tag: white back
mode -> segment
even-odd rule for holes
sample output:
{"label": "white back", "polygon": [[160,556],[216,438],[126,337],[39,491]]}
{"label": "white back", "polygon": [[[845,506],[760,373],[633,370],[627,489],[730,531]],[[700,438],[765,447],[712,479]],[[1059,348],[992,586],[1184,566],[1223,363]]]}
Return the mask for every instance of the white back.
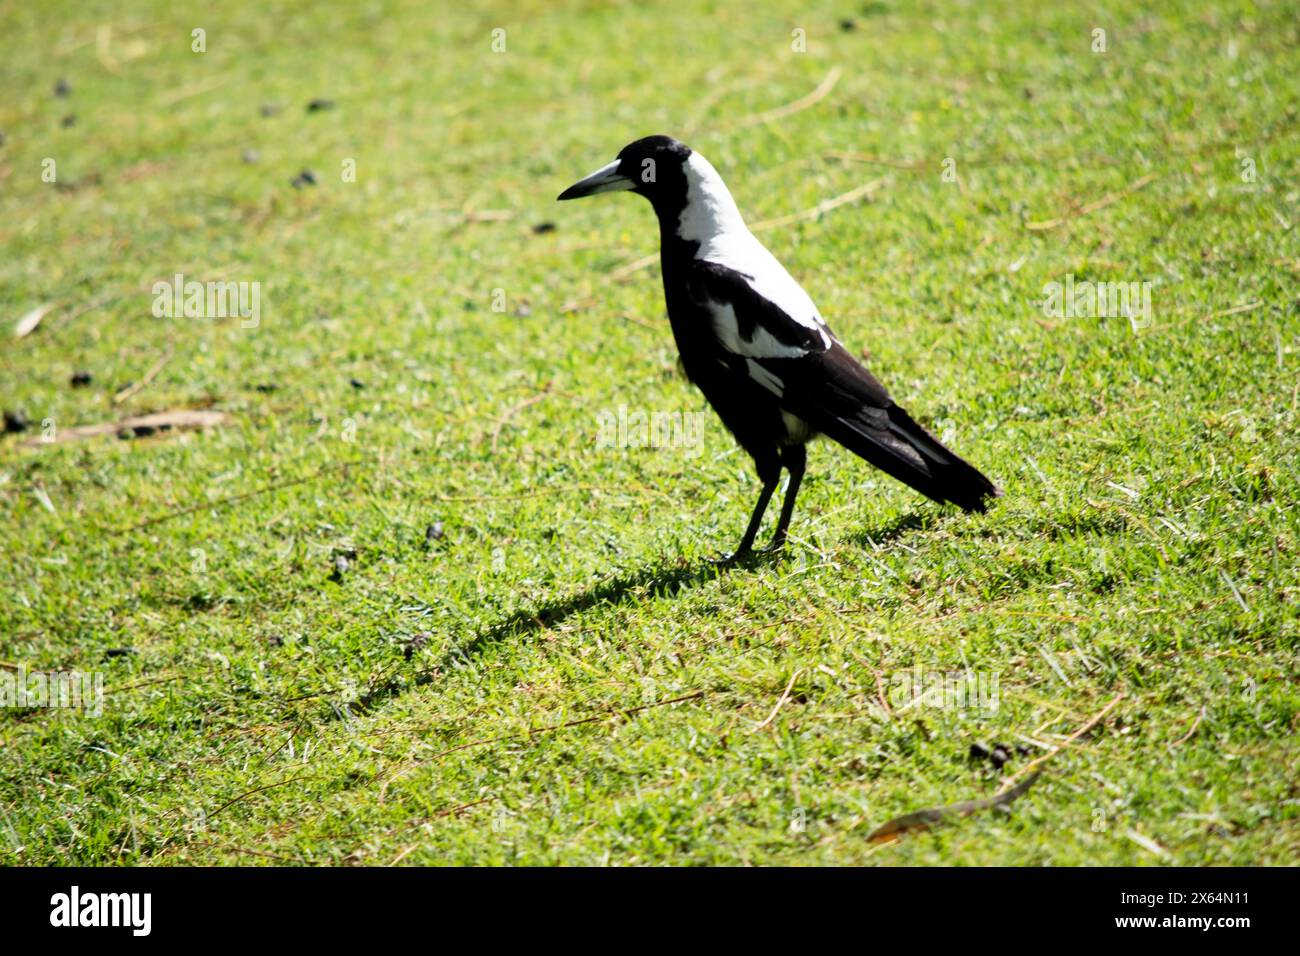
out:
{"label": "white back", "polygon": [[[684,166],[688,187],[687,202],[679,218],[677,233],[680,238],[699,243],[696,259],[716,263],[751,277],[747,282],[755,292],[779,307],[795,321],[820,333],[826,346],[830,345],[830,332],[811,299],[776,259],[747,228],[732,196],[718,173],[702,155],[693,152]],[[715,327],[726,345],[739,340],[734,331],[734,311],[729,317],[725,313],[715,316]]]}

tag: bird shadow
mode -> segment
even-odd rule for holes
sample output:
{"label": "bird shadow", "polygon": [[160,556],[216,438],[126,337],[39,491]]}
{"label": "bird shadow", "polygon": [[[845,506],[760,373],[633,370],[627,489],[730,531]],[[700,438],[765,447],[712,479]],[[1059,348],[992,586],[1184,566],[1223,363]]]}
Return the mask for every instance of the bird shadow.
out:
{"label": "bird shadow", "polygon": [[[449,669],[467,666],[486,649],[505,640],[523,638],[554,627],[575,616],[600,606],[617,607],[674,595],[722,577],[731,572],[779,563],[790,558],[791,552],[756,551],[726,562],[708,558],[667,560],[608,577],[583,590],[511,612],[497,622],[448,647],[436,662],[405,681],[389,679],[362,694],[350,707],[352,713],[364,713],[377,704],[415,686],[423,686]],[[850,533],[845,540],[872,550],[914,531],[933,527],[938,517],[929,513],[915,512],[900,517],[885,526]]]}
{"label": "bird shadow", "polygon": [[871,529],[859,529],[847,535],[844,540],[857,545],[874,549],[902,538],[911,532],[928,530],[936,526],[942,516],[933,512],[915,511],[899,516],[886,525]]}
{"label": "bird shadow", "polygon": [[[462,665],[488,647],[508,638],[524,636],[554,627],[571,617],[602,605],[617,607],[662,597],[671,597],[683,591],[717,579],[731,572],[778,564],[793,557],[790,550],[775,552],[760,550],[726,562],[704,557],[690,561],[680,558],[668,560],[606,578],[584,590],[512,612],[496,623],[446,650],[436,668]],[[938,519],[936,515],[924,512],[911,512],[877,528],[856,531],[844,539],[856,545],[875,548],[898,539],[913,531],[934,527]]]}
{"label": "bird shadow", "polygon": [[743,557],[726,561],[704,558],[689,561],[682,559],[652,565],[603,579],[588,589],[515,611],[487,629],[448,649],[443,656],[442,666],[453,666],[475,656],[488,647],[509,637],[519,637],[554,627],[571,617],[600,606],[616,607],[663,597],[671,597],[683,591],[720,578],[731,572],[779,562],[783,555],[763,552],[753,552]]}
{"label": "bird shadow", "polygon": [[491,646],[510,638],[519,639],[554,627],[572,617],[601,606],[618,607],[670,596],[720,578],[731,572],[779,563],[788,553],[757,551],[732,560],[702,558],[691,561],[680,559],[662,562],[602,579],[589,588],[510,613],[487,628],[451,645],[436,662],[405,682],[394,679],[388,680],[362,694],[351,706],[351,713],[364,713],[377,704],[414,686],[423,686],[448,669],[470,665],[473,659]]}

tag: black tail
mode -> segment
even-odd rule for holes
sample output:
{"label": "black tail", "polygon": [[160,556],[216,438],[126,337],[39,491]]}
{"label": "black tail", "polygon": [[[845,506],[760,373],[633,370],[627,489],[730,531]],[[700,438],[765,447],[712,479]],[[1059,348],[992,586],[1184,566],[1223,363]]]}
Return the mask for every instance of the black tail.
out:
{"label": "black tail", "polygon": [[891,404],[887,409],[872,408],[863,410],[863,417],[837,418],[831,427],[823,429],[828,435],[867,461],[930,498],[941,503],[950,502],[969,512],[985,512],[987,499],[1000,496],[1002,491],[977,469],[948,449],[900,407]]}
{"label": "black tail", "polygon": [[877,467],[937,502],[951,502],[968,511],[985,512],[987,499],[1000,496],[1001,491],[979,471],[951,451],[895,404],[883,386],[836,341],[829,348],[795,358],[759,360],[783,386],[782,407]]}

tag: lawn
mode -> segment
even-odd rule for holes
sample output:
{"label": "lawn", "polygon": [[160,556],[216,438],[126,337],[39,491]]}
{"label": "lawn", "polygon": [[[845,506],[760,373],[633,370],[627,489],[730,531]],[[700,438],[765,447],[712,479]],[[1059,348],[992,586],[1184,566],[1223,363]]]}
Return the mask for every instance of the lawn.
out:
{"label": "lawn", "polygon": [[[0,676],[72,671],[103,679],[103,711],[16,705],[0,710],[0,862],[26,864],[1289,864],[1299,857],[1300,510],[1297,506],[1300,18],[1290,2],[1123,5],[929,2],[437,3],[24,3],[0,1],[0,402],[14,431],[0,437]],[[762,238],[903,405],[1006,489],[986,516],[939,508],[831,443],[816,443],[785,553],[721,568],[711,560],[738,540],[759,487],[750,462],[678,371],[659,281],[653,213],[632,195],[556,205],[555,195],[639,135],[676,134],[714,162]],[[155,294],[178,274],[186,281],[257,283],[257,316],[185,316]],[[1082,283],[1145,283],[1151,310],[1134,318],[1050,307],[1051,290]],[[1042,771],[1015,803],[872,841],[872,830],[899,815],[1002,793]],[[203,428],[156,428],[130,419],[181,410],[212,413]],[[608,427],[637,417],[699,426],[644,436]]]}

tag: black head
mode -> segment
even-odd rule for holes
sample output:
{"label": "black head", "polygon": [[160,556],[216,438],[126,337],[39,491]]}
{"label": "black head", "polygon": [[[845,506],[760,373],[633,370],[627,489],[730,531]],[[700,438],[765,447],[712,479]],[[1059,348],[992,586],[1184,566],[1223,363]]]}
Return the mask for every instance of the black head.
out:
{"label": "black head", "polygon": [[686,195],[686,179],[683,167],[691,155],[690,147],[669,136],[655,135],[638,140],[623,147],[615,160],[571,186],[558,196],[560,201],[580,198],[605,192],[629,190],[645,196],[658,208],[668,205],[680,205]]}

